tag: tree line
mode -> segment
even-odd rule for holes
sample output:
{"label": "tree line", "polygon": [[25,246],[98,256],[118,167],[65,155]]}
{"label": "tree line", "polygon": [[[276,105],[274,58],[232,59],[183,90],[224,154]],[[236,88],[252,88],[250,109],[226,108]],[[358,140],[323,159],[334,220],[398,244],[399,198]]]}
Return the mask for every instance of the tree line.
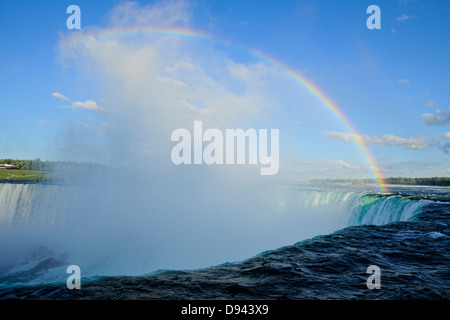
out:
{"label": "tree line", "polygon": [[450,177],[441,177],[419,178],[410,178],[394,177],[390,177],[385,179],[385,182],[389,184],[411,185],[417,185],[438,186],[450,186]]}
{"label": "tree line", "polygon": [[43,161],[39,158],[32,160],[3,159],[0,159],[0,164],[7,164],[16,166],[18,170],[39,171],[65,171],[77,169],[88,170],[99,169],[103,169],[107,167],[101,164],[91,163],[80,163],[73,161]]}
{"label": "tree line", "polygon": [[5,159],[0,159],[0,164],[5,164],[14,165],[17,169],[21,170],[38,171],[51,171],[51,163],[48,161],[42,161],[38,158],[39,159],[31,160],[27,160]]}
{"label": "tree line", "polygon": [[[413,178],[393,177],[389,177],[384,179],[385,184],[410,185],[414,185],[437,186],[450,186],[450,177],[440,177],[418,178]],[[313,183],[317,183],[319,184],[328,182],[337,183],[342,183],[354,185],[372,184],[377,182],[373,179],[368,179],[332,179],[316,180],[312,180]]]}

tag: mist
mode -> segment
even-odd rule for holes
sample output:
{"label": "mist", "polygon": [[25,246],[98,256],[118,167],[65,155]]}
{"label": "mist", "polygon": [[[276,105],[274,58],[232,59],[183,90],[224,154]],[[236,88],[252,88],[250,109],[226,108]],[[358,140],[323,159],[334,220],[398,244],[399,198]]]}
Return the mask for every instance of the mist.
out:
{"label": "mist", "polygon": [[[38,185],[10,184],[3,188],[2,197],[6,196],[8,187],[10,194],[22,194],[24,203],[21,209],[15,209],[15,217],[10,217],[8,225],[2,223],[1,250],[3,254],[2,267],[24,265],[34,266],[45,258],[51,257],[63,261],[64,265],[75,264],[81,267],[83,276],[106,275],[137,275],[151,273],[161,269],[194,269],[243,260],[265,251],[292,244],[322,234],[327,234],[346,226],[350,211],[350,205],[357,193],[346,193],[306,190],[276,186],[271,180],[264,185],[254,179],[236,179],[235,174],[241,177],[245,176],[245,172],[230,172],[224,177],[221,173],[193,171],[191,175],[175,176],[171,179],[165,175],[162,179],[149,175],[138,181],[123,178],[83,183],[60,185],[45,185],[37,191]],[[53,200],[54,206],[38,206],[37,201],[42,197]],[[11,196],[9,201],[3,197],[2,214],[13,209],[6,206],[15,200]],[[65,271],[55,276],[64,279]]]}
{"label": "mist", "polygon": [[[117,6],[109,16],[108,24],[104,29],[87,27],[80,31],[87,41],[74,41],[69,33],[61,37],[59,61],[81,81],[73,86],[83,87],[83,78],[95,84],[94,89],[76,90],[62,93],[76,101],[62,110],[67,113],[67,123],[75,115],[79,117],[60,131],[54,143],[59,146],[61,157],[67,157],[68,151],[73,160],[92,159],[109,167],[105,172],[59,172],[65,178],[61,185],[46,185],[40,195],[30,195],[26,218],[5,219],[6,231],[1,233],[4,266],[28,260],[37,247],[49,248],[45,253],[70,264],[80,265],[83,276],[151,273],[159,269],[199,269],[227,262],[240,261],[267,250],[283,247],[319,234],[326,234],[345,226],[347,209],[332,202],[304,203],[305,195],[301,196],[298,190],[283,189],[281,176],[261,176],[259,165],[173,165],[170,156],[176,142],[171,141],[171,133],[178,128],[185,128],[192,132],[194,121],[203,121],[204,128],[226,129],[278,129],[280,119],[276,117],[281,102],[276,98],[279,73],[263,63],[250,61],[247,64],[236,62],[224,52],[206,42],[193,42],[179,37],[146,35],[102,39],[95,36],[110,28],[149,26],[182,27],[189,25],[189,8],[185,2],[158,3],[151,6],[140,7],[136,4],[125,3]],[[5,196],[12,207],[15,198],[26,191],[11,188],[11,194]],[[37,206],[32,202],[47,194],[47,202]],[[76,92],[86,92],[84,98],[72,97]]]}

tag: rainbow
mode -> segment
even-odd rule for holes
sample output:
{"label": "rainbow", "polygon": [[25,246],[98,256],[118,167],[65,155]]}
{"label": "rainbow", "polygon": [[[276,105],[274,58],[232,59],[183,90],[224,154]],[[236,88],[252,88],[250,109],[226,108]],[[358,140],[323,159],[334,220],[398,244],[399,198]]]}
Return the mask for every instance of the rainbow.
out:
{"label": "rainbow", "polygon": [[277,68],[292,79],[306,88],[311,93],[333,114],[352,136],[359,148],[374,175],[378,186],[381,193],[388,193],[389,191],[387,186],[381,173],[381,171],[360,135],[345,115],[332,100],[328,97],[312,82],[304,77],[294,70],[293,70],[282,63],[267,55],[256,51],[252,51],[253,54],[263,60]]}
{"label": "rainbow", "polygon": [[321,90],[311,81],[302,76],[300,73],[272,57],[259,51],[250,49],[233,44],[229,41],[225,40],[220,40],[206,33],[190,29],[182,28],[164,28],[142,27],[130,27],[128,28],[117,28],[97,30],[93,30],[90,32],[80,32],[64,41],[60,43],[60,47],[73,46],[90,41],[113,38],[132,35],[157,35],[172,36],[205,40],[236,47],[247,52],[274,67],[301,85],[320,101],[323,106],[332,113],[335,118],[343,125],[348,132],[352,134],[353,138],[370,168],[377,183],[378,188],[381,193],[388,193],[389,190],[381,173],[381,171],[366,145],[357,131],[339,107]]}

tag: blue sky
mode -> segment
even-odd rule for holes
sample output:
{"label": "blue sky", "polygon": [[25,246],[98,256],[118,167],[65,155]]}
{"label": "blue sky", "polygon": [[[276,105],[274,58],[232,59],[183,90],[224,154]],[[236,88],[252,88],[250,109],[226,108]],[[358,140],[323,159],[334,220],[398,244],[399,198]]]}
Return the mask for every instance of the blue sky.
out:
{"label": "blue sky", "polygon": [[[159,154],[163,160],[172,146],[169,132],[203,114],[206,122],[221,128],[232,125],[280,129],[280,174],[297,179],[309,178],[370,177],[371,173],[358,147],[351,142],[344,126],[309,92],[264,61],[249,54],[249,50],[257,50],[283,63],[313,82],[339,107],[363,138],[385,176],[450,176],[450,91],[449,2],[413,0],[374,1],[138,1],[132,4],[121,1],[10,1],[0,0],[0,71],[1,115],[0,158],[91,161],[110,163],[120,160],[147,159]],[[180,27],[210,34],[216,41],[154,37],[120,37],[68,47],[59,45],[77,34],[90,34],[117,27],[135,26]],[[76,3],[81,9],[81,30],[68,30],[66,7]],[[373,3],[381,8],[381,30],[368,30],[366,8]]]}

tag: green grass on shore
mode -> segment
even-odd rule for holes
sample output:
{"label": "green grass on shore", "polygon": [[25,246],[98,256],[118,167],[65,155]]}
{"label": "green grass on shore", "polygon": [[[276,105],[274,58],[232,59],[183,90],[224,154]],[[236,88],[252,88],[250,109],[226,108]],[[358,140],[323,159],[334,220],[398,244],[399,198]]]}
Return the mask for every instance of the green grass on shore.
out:
{"label": "green grass on shore", "polygon": [[52,172],[35,171],[21,170],[0,170],[0,181],[51,181],[54,175]]}

